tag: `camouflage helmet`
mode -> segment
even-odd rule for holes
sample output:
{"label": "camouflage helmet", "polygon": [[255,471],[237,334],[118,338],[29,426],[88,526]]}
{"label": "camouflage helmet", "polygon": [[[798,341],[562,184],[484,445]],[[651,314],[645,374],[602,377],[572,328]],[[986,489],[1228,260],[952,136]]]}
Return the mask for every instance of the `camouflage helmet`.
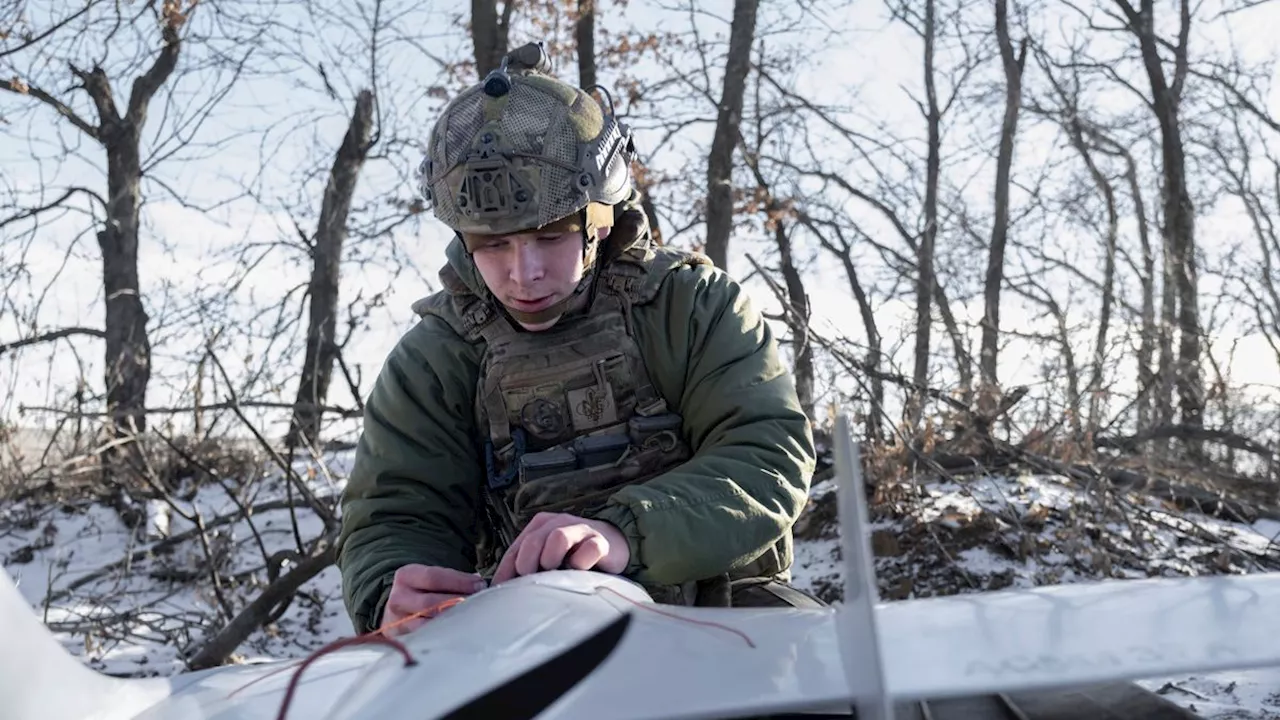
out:
{"label": "camouflage helmet", "polygon": [[504,234],[540,228],[591,207],[593,217],[603,215],[599,210],[625,200],[633,189],[629,165],[634,150],[630,132],[586,92],[553,77],[542,45],[530,43],[504,56],[500,68],[450,102],[434,126],[416,176],[419,191],[438,219],[465,237],[470,234]]}

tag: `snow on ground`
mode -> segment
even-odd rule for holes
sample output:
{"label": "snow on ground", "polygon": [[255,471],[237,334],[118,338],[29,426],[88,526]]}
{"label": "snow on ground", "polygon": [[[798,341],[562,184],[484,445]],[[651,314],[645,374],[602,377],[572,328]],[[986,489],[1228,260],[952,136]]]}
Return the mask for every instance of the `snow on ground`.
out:
{"label": "snow on ground", "polygon": [[[1261,559],[1280,555],[1280,522],[1232,523],[1176,511],[1151,498],[1115,498],[1104,504],[1050,477],[1027,476],[930,483],[873,501],[872,541],[883,601],[1098,579],[1255,571]],[[215,558],[223,576],[237,577],[240,585],[221,588],[222,598],[235,610],[243,607],[264,587],[266,559],[318,536],[324,528],[312,512],[299,511],[296,531],[288,509],[267,509],[206,531],[208,542],[164,540],[191,531],[191,522],[153,502],[150,515],[151,536],[140,540],[126,532],[113,511],[97,505],[12,503],[0,509],[0,559],[28,602],[67,650],[98,670],[121,675],[169,675],[183,670],[182,659],[228,621],[204,568],[207,556]],[[343,605],[338,571],[331,567],[311,581],[277,621],[253,634],[238,650],[232,661],[297,658],[352,631]],[[1140,684],[1208,718],[1280,718],[1280,669],[1151,679]],[[795,584],[838,603],[842,570],[836,544],[831,482],[814,485],[811,507],[797,527]],[[278,472],[265,472],[255,482],[208,484],[187,491],[178,507],[191,516],[197,511],[206,526],[237,508],[284,500],[287,492]],[[299,460],[294,467],[318,497],[336,498],[352,459],[350,451],[326,456],[323,463]]]}
{"label": "snow on ground", "polygon": [[[288,499],[280,473],[273,472],[242,486],[203,485],[180,507],[189,517],[198,514],[207,528],[207,544],[193,540],[167,545],[155,528],[167,526],[170,538],[192,530],[194,524],[173,512],[164,520],[163,505],[153,502],[148,507],[152,536],[142,541],[132,536],[109,507],[77,503],[38,506],[19,502],[0,509],[0,560],[27,600],[65,646],[96,669],[120,675],[166,675],[183,670],[181,655],[192,651],[229,620],[205,571],[208,556],[215,558],[222,575],[241,578],[243,585],[221,589],[228,606],[238,611],[256,596],[264,586],[267,558],[297,548],[297,536],[305,543],[321,535],[324,524],[309,510],[268,509],[233,523],[211,528],[214,519],[237,511],[238,504],[248,508]],[[256,632],[239,650],[234,659],[300,657],[332,640],[352,632],[342,601],[339,572],[332,566],[305,585],[302,592],[269,630]],[[318,498],[337,498],[350,463],[350,452],[326,458],[324,465],[300,460],[293,466]]]}

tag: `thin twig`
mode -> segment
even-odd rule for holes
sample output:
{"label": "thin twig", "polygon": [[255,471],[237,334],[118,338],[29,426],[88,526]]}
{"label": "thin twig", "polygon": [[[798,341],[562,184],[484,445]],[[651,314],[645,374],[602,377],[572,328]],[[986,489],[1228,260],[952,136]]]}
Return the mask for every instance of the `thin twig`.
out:
{"label": "thin twig", "polygon": [[242,412],[230,378],[211,345],[208,349],[211,358],[226,384],[232,411],[250,431],[262,447],[284,473],[286,484],[296,482],[298,490],[321,519],[327,531],[338,526],[336,517],[330,509],[319,502],[316,497],[265,438],[258,429]]}

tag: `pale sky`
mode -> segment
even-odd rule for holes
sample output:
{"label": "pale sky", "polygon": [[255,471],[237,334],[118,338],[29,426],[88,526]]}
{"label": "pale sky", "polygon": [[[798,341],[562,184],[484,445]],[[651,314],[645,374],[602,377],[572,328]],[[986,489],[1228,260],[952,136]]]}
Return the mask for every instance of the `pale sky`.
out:
{"label": "pale sky", "polygon": [[[799,91],[823,103],[847,106],[850,125],[878,119],[902,134],[920,136],[924,124],[906,92],[917,93],[921,83],[919,38],[887,20],[880,3],[856,2],[824,16],[825,24],[842,30],[839,43],[810,30],[802,37],[770,39],[771,47],[791,42],[804,51]],[[252,174],[262,151],[271,152],[279,168],[292,168],[320,156],[324,170],[344,131],[350,106],[348,87],[365,75],[367,64],[349,49],[328,55],[329,75],[344,97],[341,104],[297,86],[318,87],[316,73],[300,69],[287,79],[239,85],[227,99],[236,112],[209,124],[208,132],[225,132],[291,117],[290,124],[306,131],[272,134],[266,143],[247,136],[203,162],[161,168],[165,180],[183,194],[206,201],[226,186],[223,177]],[[140,270],[152,318],[165,315],[163,287],[171,288],[172,302],[198,285],[231,276],[226,249],[248,239],[265,243],[296,236],[289,218],[246,203],[212,213],[186,208],[166,198],[149,199],[143,209],[149,229],[143,240]],[[417,266],[395,278],[379,267],[343,266],[343,305],[362,287],[367,295],[386,289],[384,304],[372,317],[373,327],[354,341],[348,359],[362,373],[362,393],[367,393],[387,351],[415,320],[408,305],[433,289],[447,231],[432,218],[418,226],[407,224],[384,242],[393,243]],[[31,162],[32,153],[49,154],[61,136],[80,142],[84,156],[101,165],[102,152],[43,107],[22,114],[17,96],[0,94],[0,114],[17,118],[0,137],[0,183],[19,186],[78,181],[104,191],[103,173],[81,162],[60,168]],[[23,352],[20,377],[10,358],[0,358],[0,421],[16,421],[19,404],[53,404],[77,372],[77,362],[65,343]],[[46,301],[40,331],[67,325],[101,326],[100,263],[93,236],[85,236]],[[811,247],[801,247],[801,257],[818,257],[808,280],[821,332],[833,327],[858,339],[863,331],[840,264]],[[383,51],[395,54],[397,71],[383,102],[396,104],[425,137],[436,101],[421,97],[419,88],[434,82],[434,67],[407,45],[386,40]],[[234,295],[242,302],[270,305],[289,287],[305,281],[308,270],[293,252],[272,254]],[[38,289],[62,265],[70,238],[84,227],[81,216],[43,228],[40,242],[25,259]],[[362,176],[356,205],[407,194],[398,174],[416,162],[416,151],[398,148],[395,162],[370,162]],[[1233,40],[1254,58],[1272,51],[1274,28],[1280,28],[1280,8],[1272,3],[1236,17]],[[1280,386],[1280,369],[1260,337],[1242,338],[1233,369],[1237,381]],[[913,299],[878,303],[877,316],[887,347],[903,346],[897,362],[909,365]],[[199,338],[187,338],[181,348],[158,348],[149,406],[173,405],[174,375],[187,370],[166,360]],[[1044,381],[1038,361],[1028,360],[1029,344],[1016,341],[1004,351],[1002,375],[1008,385]],[[981,190],[994,165],[995,146],[947,177],[958,184],[970,169],[979,177],[966,192],[978,213],[990,212]],[[622,22],[642,27],[670,27],[687,16],[648,10],[634,0],[622,12]],[[740,236],[732,247],[730,271],[740,278],[751,269],[744,252],[765,260],[770,254],[762,239]],[[1203,214],[1197,231],[1203,244],[1247,231],[1232,217]],[[684,166],[679,154],[710,137],[710,122],[690,131],[656,162],[672,170]],[[704,34],[727,36],[728,26],[709,16],[730,17],[731,1],[700,3],[709,13],[699,18]],[[102,341],[81,338],[75,345],[91,379],[100,384]],[[431,48],[438,55],[456,57],[470,46],[464,32],[452,31]],[[1002,308],[1004,327],[1029,328],[1031,315],[1011,296]],[[1014,172],[1032,173],[1040,136],[1028,130]],[[434,3],[415,6],[416,21],[443,27],[448,18]],[[7,314],[0,314],[0,342],[30,334]],[[1056,235],[1045,240],[1068,250],[1097,238]],[[1095,312],[1096,301],[1091,294],[1067,309],[1074,318]],[[950,128],[948,138],[986,137],[990,128]],[[1083,326],[1077,354],[1082,363],[1092,351],[1091,328]],[[981,313],[981,297],[954,311],[973,322]],[[883,274],[869,253],[860,254],[869,281]],[[335,380],[332,403],[352,405],[343,384]],[[229,371],[263,360],[224,356]],[[763,305],[773,306],[767,287],[754,283],[752,290]],[[638,130],[640,148],[656,145],[656,132]],[[309,193],[317,207],[324,177],[312,179]],[[274,199],[299,193],[278,184],[270,190]],[[940,327],[934,330],[935,348],[951,347]],[[573,79],[577,69],[562,62],[559,75]],[[1272,113],[1280,114],[1280,98],[1273,92],[1269,99]],[[292,400],[294,380],[275,399]],[[885,234],[881,239],[905,253],[902,243]],[[4,263],[18,262],[6,248],[0,251]],[[762,11],[762,28],[771,27],[767,11]],[[158,124],[165,114],[157,108],[151,122]],[[707,106],[692,111],[715,117]],[[168,250],[151,238],[168,238]],[[1219,349],[1237,338],[1219,338]],[[74,107],[89,112],[79,98]]]}

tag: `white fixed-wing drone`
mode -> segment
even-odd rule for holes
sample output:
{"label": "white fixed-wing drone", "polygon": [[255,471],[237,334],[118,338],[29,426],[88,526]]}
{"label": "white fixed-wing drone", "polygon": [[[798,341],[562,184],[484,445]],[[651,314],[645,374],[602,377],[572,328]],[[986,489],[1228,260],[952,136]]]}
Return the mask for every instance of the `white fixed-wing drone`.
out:
{"label": "white fixed-wing drone", "polygon": [[1114,581],[878,603],[857,452],[846,417],[837,422],[836,455],[846,601],[836,609],[696,608],[655,605],[639,586],[616,576],[577,571],[552,571],[517,579],[479,592],[393,643],[380,636],[363,636],[306,659],[224,667],[163,678],[123,679],[96,673],[64,650],[34,614],[6,573],[0,581],[0,720],[243,720],[281,718],[360,720],[391,718],[742,718],[762,716],[890,718],[901,701],[1037,691],[1109,681],[1280,665],[1280,574],[1200,578]]}

